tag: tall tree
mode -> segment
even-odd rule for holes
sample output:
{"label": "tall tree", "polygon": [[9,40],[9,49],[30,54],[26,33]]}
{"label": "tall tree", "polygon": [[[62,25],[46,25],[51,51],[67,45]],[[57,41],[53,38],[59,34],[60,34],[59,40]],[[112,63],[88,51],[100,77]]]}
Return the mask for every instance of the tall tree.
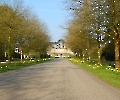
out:
{"label": "tall tree", "polygon": [[114,39],[115,49],[115,66],[116,68],[120,68],[120,17],[119,19],[120,13],[120,5],[119,7],[120,3],[119,0],[106,0],[106,3],[108,10],[107,14],[106,14],[109,19],[109,21],[108,19],[109,23],[107,27],[108,29],[108,31],[110,35],[110,37]]}
{"label": "tall tree", "polygon": [[[86,0],[82,1],[82,0],[78,2],[75,1],[77,0],[73,0],[74,3],[76,3],[76,5],[72,3],[73,6],[69,9],[74,11],[74,15],[72,23],[72,26],[69,26],[68,31],[69,31],[67,39],[67,42],[69,38],[69,45],[71,40],[72,41],[70,38],[70,35],[73,37],[74,37],[74,42],[73,40],[74,44],[80,43],[78,44],[80,45],[76,47],[78,48],[79,46],[79,50],[83,51],[82,52],[83,57],[84,56],[86,51],[89,51],[86,53],[88,53],[87,55],[89,56],[88,58],[90,61],[90,55],[91,55],[90,52],[91,48],[93,50],[90,45],[92,45],[90,44],[94,42],[93,41],[92,37],[90,33],[90,27],[94,20],[93,15],[92,17],[92,13],[93,13],[90,5],[90,1]],[[74,47],[75,47],[75,45],[71,46]],[[72,32],[73,35],[70,34]],[[73,29],[72,30],[72,31],[69,30]]]}

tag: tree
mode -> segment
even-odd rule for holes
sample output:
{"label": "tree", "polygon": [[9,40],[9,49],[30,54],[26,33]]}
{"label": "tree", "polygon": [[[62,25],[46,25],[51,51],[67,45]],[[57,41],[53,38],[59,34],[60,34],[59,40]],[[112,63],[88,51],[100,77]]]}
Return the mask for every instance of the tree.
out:
{"label": "tree", "polygon": [[0,21],[1,33],[0,31],[1,35],[1,38],[4,38],[2,39],[4,43],[4,45],[5,47],[8,52],[9,58],[10,61],[11,59],[11,52],[14,47],[15,44],[18,37],[18,34],[17,34],[21,24],[20,20],[21,20],[20,18],[14,10],[7,5],[2,5],[0,8],[1,12],[0,17]]}
{"label": "tree", "polygon": [[[85,30],[84,31],[83,33],[87,33],[88,34],[89,42],[87,42],[90,46],[91,36],[92,38],[92,39],[96,40],[98,45],[98,63],[101,64],[101,57],[103,50],[104,46],[105,43],[109,43],[109,41],[114,41],[115,49],[115,66],[116,68],[120,68],[120,31],[119,33],[120,27],[120,18],[119,20],[120,12],[120,4],[119,0],[102,0],[104,1],[96,0],[81,0],[79,1],[75,0],[71,0],[71,5],[70,10],[73,10],[74,12],[75,13],[71,13],[75,16],[73,17],[75,20],[78,19],[79,19],[79,21],[77,20],[77,21],[79,24],[73,24],[73,28],[74,27],[77,25],[77,27],[79,26],[79,29]],[[94,41],[95,45],[97,43]],[[80,27],[81,25],[82,27],[81,29]],[[80,41],[82,40],[77,39]],[[74,35],[78,36],[75,34],[74,34]],[[79,35],[82,36],[82,35],[83,34]],[[95,48],[94,45],[93,48]],[[70,37],[69,35],[68,37]],[[82,25],[81,24],[82,22]],[[91,49],[92,51],[92,48]]]}
{"label": "tree", "polygon": [[106,0],[106,4],[108,8],[107,14],[105,15],[109,18],[108,22],[109,20],[109,24],[107,25],[108,31],[110,35],[110,37],[114,40],[115,50],[115,66],[116,68],[120,68],[120,17],[119,19],[120,13],[120,5],[119,7],[120,3],[119,0]]}
{"label": "tree", "polygon": [[[0,5],[0,28],[1,26],[0,35],[0,43],[4,43],[2,44],[3,46],[5,51],[3,51],[8,53],[9,61],[11,60],[13,51],[14,51],[15,47],[19,47],[20,51],[24,51],[24,53],[29,54],[29,52],[41,52],[46,51],[47,46],[48,48],[50,38],[47,31],[47,27],[37,18],[35,14],[31,13],[29,8],[26,8],[22,6],[22,2],[19,0],[17,1],[11,0],[12,3],[9,2],[9,1],[6,3],[2,3],[4,4]],[[41,48],[43,49],[40,49]]]}
{"label": "tree", "polygon": [[[88,59],[89,61],[91,57],[89,56],[91,55],[90,52],[91,54],[90,50],[94,50],[91,48],[95,46],[95,45],[90,46],[92,42],[93,45],[95,43],[96,44],[92,37],[90,33],[90,25],[93,23],[94,19],[92,15],[92,9],[91,11],[90,1],[86,0],[85,0],[80,2],[77,2],[78,5],[79,3],[79,6],[75,5],[72,2],[72,4],[74,8],[70,7],[72,8],[69,9],[74,11],[74,15],[73,19],[71,23],[71,27],[70,25],[68,29],[68,34],[66,35],[68,35],[66,40],[69,42],[67,42],[70,46],[70,47],[75,48],[79,48],[78,50],[82,52],[82,53],[83,59],[86,51],[87,51]],[[76,3],[76,2],[77,1],[73,0],[74,3]],[[74,42],[74,46],[73,44]],[[71,42],[71,45],[70,44]]]}
{"label": "tree", "polygon": [[[120,67],[120,49],[119,44],[120,46],[119,40],[120,42],[119,31],[119,27],[120,29],[119,24],[120,23],[119,16],[120,16],[119,9],[120,11],[119,3],[120,5],[119,0],[104,0],[102,1],[96,0],[96,2],[92,3],[96,5],[97,6],[93,8],[95,14],[97,13],[99,17],[99,19],[95,17],[97,19],[95,19],[99,26],[97,29],[100,33],[103,36],[104,40],[107,36],[107,44],[109,41],[113,41],[114,39],[115,47],[115,67],[118,68]],[[95,8],[98,9],[100,10],[95,10]],[[98,36],[99,33],[97,32],[96,32]],[[100,11],[99,12],[99,13],[96,12]],[[105,40],[104,42],[106,42]],[[95,24],[94,25],[95,27]]]}

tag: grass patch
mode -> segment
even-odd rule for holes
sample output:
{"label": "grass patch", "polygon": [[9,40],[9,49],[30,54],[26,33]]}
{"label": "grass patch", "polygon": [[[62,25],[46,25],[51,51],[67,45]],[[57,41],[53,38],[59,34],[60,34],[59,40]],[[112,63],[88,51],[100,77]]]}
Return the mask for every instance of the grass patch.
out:
{"label": "grass patch", "polygon": [[120,89],[120,69],[116,69],[116,68],[106,65],[99,65],[94,63],[96,62],[87,62],[89,61],[84,62],[78,59],[74,58],[70,59],[70,61],[78,65],[89,72],[90,72],[99,78],[113,86],[119,89]]}
{"label": "grass patch", "polygon": [[16,61],[14,61],[10,63],[1,63],[0,66],[0,73],[8,71],[17,69],[26,67],[37,64],[45,62],[52,60],[53,59],[46,58],[46,59],[32,60],[26,60],[22,62],[18,61],[14,62]]}

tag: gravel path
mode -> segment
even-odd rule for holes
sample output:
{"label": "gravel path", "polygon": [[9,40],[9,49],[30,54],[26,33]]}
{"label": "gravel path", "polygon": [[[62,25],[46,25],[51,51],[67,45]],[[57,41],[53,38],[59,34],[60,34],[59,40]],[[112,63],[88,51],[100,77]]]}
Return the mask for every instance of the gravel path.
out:
{"label": "gravel path", "polygon": [[120,91],[119,91],[93,76],[87,72],[73,64],[69,61],[65,59],[61,58],[57,59],[55,59],[55,60],[40,64],[31,66],[32,67],[28,67],[21,69],[19,69],[0,74],[0,100],[120,100]]}

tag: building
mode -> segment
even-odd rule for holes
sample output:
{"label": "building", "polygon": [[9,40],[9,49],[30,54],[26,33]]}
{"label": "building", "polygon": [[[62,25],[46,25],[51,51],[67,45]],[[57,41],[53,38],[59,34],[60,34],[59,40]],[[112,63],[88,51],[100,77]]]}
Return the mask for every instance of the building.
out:
{"label": "building", "polygon": [[49,48],[47,53],[53,57],[69,57],[74,55],[74,53],[68,48],[67,48],[64,40],[61,39],[56,42],[51,42],[51,46]]}

